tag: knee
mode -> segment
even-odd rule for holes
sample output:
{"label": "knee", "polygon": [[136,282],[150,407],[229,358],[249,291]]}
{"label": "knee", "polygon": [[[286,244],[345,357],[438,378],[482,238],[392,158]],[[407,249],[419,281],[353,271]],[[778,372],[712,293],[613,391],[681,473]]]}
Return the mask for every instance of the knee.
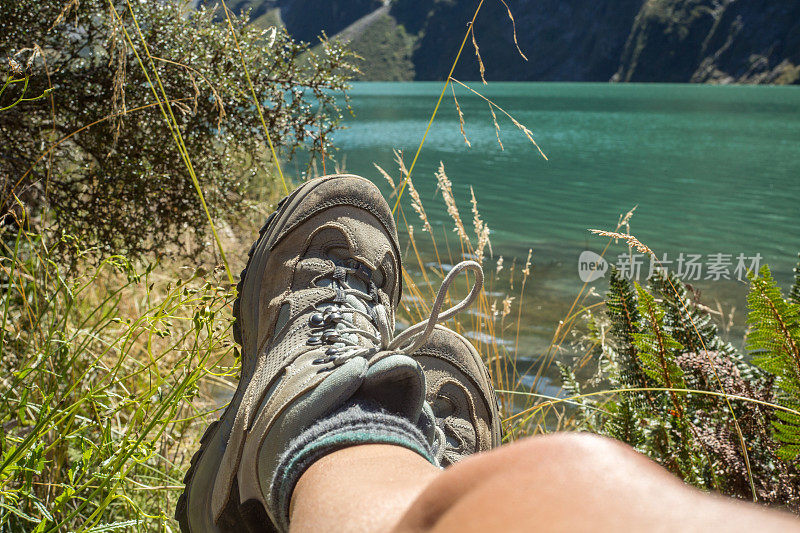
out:
{"label": "knee", "polygon": [[584,485],[622,478],[628,475],[639,475],[639,473],[654,473],[661,470],[654,462],[625,443],[604,437],[587,433],[565,432],[524,439],[499,450],[496,468],[501,468],[505,472],[523,471],[528,479],[560,484],[578,490]]}
{"label": "knee", "polygon": [[522,461],[526,463],[557,463],[563,466],[571,465],[589,467],[621,459],[646,459],[626,444],[603,436],[580,432],[563,432],[527,438],[503,448],[506,462],[513,464]]}
{"label": "knee", "polygon": [[585,433],[557,433],[544,436],[530,437],[485,453],[477,454],[444,470],[423,492],[410,508],[397,531],[427,531],[450,509],[474,492],[496,485],[534,488],[559,486],[580,489],[604,478],[620,464],[634,460],[649,461],[626,445],[610,439]]}

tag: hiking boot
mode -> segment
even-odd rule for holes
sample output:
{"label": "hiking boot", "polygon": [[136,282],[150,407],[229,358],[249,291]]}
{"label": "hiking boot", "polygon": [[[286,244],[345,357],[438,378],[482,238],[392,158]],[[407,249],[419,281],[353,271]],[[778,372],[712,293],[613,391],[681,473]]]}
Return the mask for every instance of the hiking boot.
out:
{"label": "hiking boot", "polygon": [[[421,366],[407,355],[423,345],[438,320],[445,320],[468,306],[481,288],[483,274],[476,262],[463,262],[447,275],[432,308],[431,318],[393,337],[395,309],[401,296],[400,256],[392,213],[376,187],[369,181],[353,175],[326,176],[306,182],[279,204],[262,229],[241,277],[234,309],[234,338],[241,347],[242,371],[239,385],[223,416],[206,431],[185,478],[186,488],[177,505],[176,516],[183,531],[209,532],[274,529],[271,483],[280,455],[289,442],[312,423],[350,401],[363,400],[413,421],[424,420],[425,378]],[[465,269],[474,270],[477,280],[467,298],[444,313],[439,313],[452,278]]]}
{"label": "hiking boot", "polygon": [[462,336],[442,326],[436,326],[424,345],[413,354],[413,358],[422,365],[426,379],[426,398],[433,411],[437,428],[443,432],[445,445],[440,448],[439,462],[442,467],[448,466],[472,454],[492,449],[500,445],[502,438],[498,401],[487,369],[480,356],[470,342]]}

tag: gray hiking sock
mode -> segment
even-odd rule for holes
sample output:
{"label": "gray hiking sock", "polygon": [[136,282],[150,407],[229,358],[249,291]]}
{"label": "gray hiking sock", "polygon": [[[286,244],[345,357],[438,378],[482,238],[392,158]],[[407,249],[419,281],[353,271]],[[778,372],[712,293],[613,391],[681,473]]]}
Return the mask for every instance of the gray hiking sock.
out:
{"label": "gray hiking sock", "polygon": [[302,474],[315,462],[324,456],[340,449],[360,444],[389,444],[401,446],[416,452],[434,465],[438,466],[436,458],[428,439],[418,425],[412,423],[407,419],[388,412],[373,404],[361,401],[348,405],[315,422],[289,443],[278,462],[278,467],[272,480],[272,500],[269,504],[274,513],[279,531],[288,531],[290,499],[295,486]]}

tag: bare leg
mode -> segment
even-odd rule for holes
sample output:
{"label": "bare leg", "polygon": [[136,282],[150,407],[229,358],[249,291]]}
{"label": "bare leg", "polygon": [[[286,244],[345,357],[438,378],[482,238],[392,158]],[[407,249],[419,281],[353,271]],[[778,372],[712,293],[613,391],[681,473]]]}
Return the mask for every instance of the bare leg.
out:
{"label": "bare leg", "polygon": [[424,459],[403,448],[380,445],[355,446],[332,454],[315,463],[301,478],[292,499],[292,532],[336,530],[341,531],[378,532],[394,528],[394,532],[542,531],[719,531],[800,532],[800,520],[790,515],[752,505],[702,493],[687,486],[653,462],[620,443],[586,434],[559,434],[528,439],[468,459],[443,471],[431,467]]}
{"label": "bare leg", "polygon": [[290,512],[291,532],[386,532],[394,527],[412,503],[442,472],[413,451],[397,446],[376,444],[349,447],[326,456],[313,464],[301,477],[292,496]]}

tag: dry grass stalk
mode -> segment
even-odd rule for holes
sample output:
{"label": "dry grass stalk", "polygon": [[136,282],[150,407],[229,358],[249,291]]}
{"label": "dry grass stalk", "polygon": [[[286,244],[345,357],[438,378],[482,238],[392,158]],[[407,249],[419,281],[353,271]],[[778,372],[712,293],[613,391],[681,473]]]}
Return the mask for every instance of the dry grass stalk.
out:
{"label": "dry grass stalk", "polygon": [[504,261],[502,256],[500,256],[497,261],[496,266],[496,275],[499,275],[500,271],[504,270],[503,269],[503,261]]}
{"label": "dry grass stalk", "polygon": [[484,225],[477,237],[477,246],[475,252],[476,259],[479,263],[483,264],[484,252],[487,246],[488,246],[490,254],[492,253],[491,243],[489,238],[490,230],[488,226]]}
{"label": "dry grass stalk", "polygon": [[78,22],[78,12],[80,1],[78,0],[70,0],[64,4],[61,11],[52,24],[51,29],[58,25],[74,8],[75,13],[76,25]]}
{"label": "dry grass stalk", "polygon": [[109,66],[114,65],[113,88],[111,103],[112,111],[116,116],[112,121],[114,140],[116,142],[120,136],[123,123],[124,116],[127,112],[126,99],[125,83],[127,72],[127,65],[126,56],[128,51],[126,43],[122,35],[121,24],[113,16],[109,16],[109,35],[108,40],[110,49],[109,52]]}
{"label": "dry grass stalk", "polygon": [[381,167],[374,162],[373,165],[387,182],[392,189],[392,196],[395,194],[396,186],[394,181],[392,177]]}
{"label": "dry grass stalk", "polygon": [[[523,303],[527,281],[531,273],[532,257],[532,247],[528,252],[524,268],[522,271],[523,275],[520,290],[520,298],[516,320],[516,327],[514,349],[514,356],[516,362],[516,357],[519,352],[519,337],[522,318],[522,313]],[[539,378],[538,374],[533,383],[533,388],[535,388]],[[519,377],[517,384],[521,383],[522,376]],[[513,279],[513,263],[512,265],[512,281]],[[513,289],[513,282],[512,284],[512,291]]]}
{"label": "dry grass stalk", "polygon": [[500,134],[500,129],[495,112],[493,106],[489,103],[489,107],[493,122],[495,128],[496,138],[501,149],[501,151],[504,151],[504,146],[501,139]]}
{"label": "dry grass stalk", "polygon": [[433,231],[428,218],[421,201],[420,195],[414,186],[412,181],[409,178],[408,183],[409,193],[412,199],[411,206],[418,215],[423,224],[423,230],[433,235]]}
{"label": "dry grass stalk", "polygon": [[403,152],[399,150],[393,150],[394,157],[399,169],[402,178],[408,179],[409,175],[409,171],[406,167],[404,163],[403,156]]}
{"label": "dry grass stalk", "polygon": [[510,20],[511,20],[512,26],[513,35],[514,43],[518,52],[525,61],[529,61],[527,57],[521,50],[518,43],[515,21],[514,17],[508,5],[505,0],[499,0],[505,7]]}
{"label": "dry grass stalk", "polygon": [[467,147],[471,147],[471,144],[466,135],[464,125],[465,127],[465,122],[463,113],[459,103],[457,99],[453,86],[451,85],[452,92],[454,101],[458,115],[460,131]]}
{"label": "dry grass stalk", "polygon": [[404,164],[402,157],[402,152],[395,150],[394,155],[404,181],[407,185],[412,200],[411,203],[412,209],[416,212],[423,224],[423,231],[427,232],[433,235],[433,231],[423,205],[421,198],[410,177]]}
{"label": "dry grass stalk", "polygon": [[602,230],[590,229],[589,231],[595,234],[616,239],[620,239],[625,240],[629,247],[636,248],[639,252],[647,254],[655,257],[654,252],[648,247],[642,243],[634,236],[626,233],[611,232]]}
{"label": "dry grass stalk", "polygon": [[530,275],[531,271],[532,257],[532,249],[529,249],[528,254],[526,260],[525,266],[522,272],[523,272],[523,281],[527,279]]}
{"label": "dry grass stalk", "polygon": [[447,209],[448,214],[454,222],[455,225],[454,230],[458,235],[461,241],[466,244],[468,248],[471,247],[471,242],[466,232],[457,207],[452,191],[452,184],[446,175],[443,162],[441,162],[435,175],[438,183],[437,187],[440,190]]}
{"label": "dry grass stalk", "polygon": [[542,157],[546,160],[548,160],[547,156],[544,153],[534,139],[531,131],[513,117],[501,107],[483,95],[456,79],[451,77],[451,81],[460,85],[479,97],[485,101],[491,106],[500,111],[511,120],[514,125],[521,130],[528,139],[536,148]]}
{"label": "dry grass stalk", "polygon": [[513,118],[511,118],[512,122],[522,131],[528,139],[537,149],[543,157],[547,160],[547,158],[533,138],[532,133],[528,128]]}
{"label": "dry grass stalk", "polygon": [[[413,172],[418,157],[425,143],[429,131],[432,126],[447,88],[449,84],[467,40],[472,32],[473,27],[481,8],[484,4],[484,0],[480,0],[474,12],[471,20],[467,28],[461,44],[450,67],[449,73],[445,82],[438,100],[429,120],[426,130],[422,137],[411,165],[409,175]],[[395,212],[405,189],[405,185],[401,185],[397,196],[398,196],[392,211]]]}
{"label": "dry grass stalk", "polygon": [[475,251],[476,260],[483,265],[484,254],[485,248],[488,246],[490,253],[492,252],[490,238],[489,240],[490,231],[489,227],[481,218],[479,213],[473,188],[470,186],[471,199],[473,218],[473,225],[476,237],[477,243]]}
{"label": "dry grass stalk", "polygon": [[476,39],[474,31],[474,24],[471,24],[470,31],[472,42],[479,65],[479,69],[482,82],[486,85],[487,83],[485,76],[485,67],[481,57],[478,45]]}
{"label": "dry grass stalk", "polygon": [[624,215],[620,215],[620,218],[617,227],[620,228],[623,226],[629,227],[629,223],[634,213],[638,207],[638,203],[629,211]]}
{"label": "dry grass stalk", "polygon": [[506,296],[502,302],[503,306],[502,312],[501,314],[501,318],[504,318],[511,313],[511,304],[514,299],[515,301],[515,297]]}

